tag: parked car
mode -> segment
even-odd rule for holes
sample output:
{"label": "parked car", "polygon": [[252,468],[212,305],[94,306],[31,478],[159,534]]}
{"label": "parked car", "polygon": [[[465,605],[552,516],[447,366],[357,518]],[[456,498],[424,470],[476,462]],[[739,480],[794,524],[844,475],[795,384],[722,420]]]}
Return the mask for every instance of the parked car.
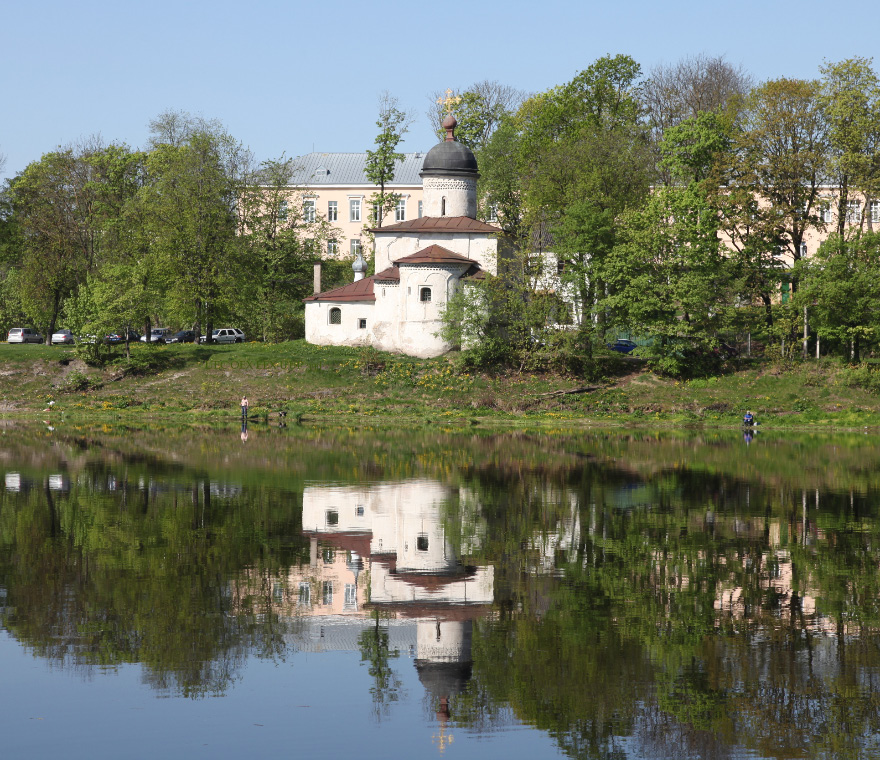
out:
{"label": "parked car", "polygon": [[166,338],[166,343],[182,343],[195,342],[197,336],[194,330],[182,330]]}
{"label": "parked car", "polygon": [[75,343],[75,339],[71,331],[67,329],[61,329],[52,334],[51,338],[51,342],[53,345],[64,344],[69,345]]}
{"label": "parked car", "polygon": [[105,338],[105,342],[111,345],[115,345],[126,342],[126,337],[130,343],[139,341],[141,337],[140,334],[132,330],[129,330],[126,336],[126,330],[117,332],[106,335]]}
{"label": "parked car", "polygon": [[[218,343],[243,343],[245,340],[245,335],[243,331],[237,328],[220,328],[212,331],[212,341]],[[201,336],[200,343],[207,343],[207,336]]]}
{"label": "parked car", "polygon": [[[150,333],[149,342],[154,343],[166,343],[168,338],[171,334],[172,331],[168,328],[153,328]],[[147,336],[145,335],[140,337],[140,342],[147,342]]]}
{"label": "parked car", "polygon": [[630,353],[637,348],[637,345],[633,340],[619,338],[612,343],[606,344],[608,348],[614,351],[626,354]]}
{"label": "parked car", "polygon": [[10,328],[7,339],[8,343],[43,343],[43,336],[33,328]]}

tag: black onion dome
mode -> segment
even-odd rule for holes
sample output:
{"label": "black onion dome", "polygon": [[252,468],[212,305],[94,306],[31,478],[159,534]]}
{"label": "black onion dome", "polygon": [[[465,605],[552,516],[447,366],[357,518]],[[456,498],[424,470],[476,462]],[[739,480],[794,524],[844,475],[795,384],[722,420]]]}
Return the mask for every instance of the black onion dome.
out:
{"label": "black onion dome", "polygon": [[420,174],[421,177],[430,176],[479,177],[477,162],[472,151],[454,138],[454,130],[456,123],[454,117],[448,116],[443,125],[447,132],[446,140],[436,145],[426,154]]}

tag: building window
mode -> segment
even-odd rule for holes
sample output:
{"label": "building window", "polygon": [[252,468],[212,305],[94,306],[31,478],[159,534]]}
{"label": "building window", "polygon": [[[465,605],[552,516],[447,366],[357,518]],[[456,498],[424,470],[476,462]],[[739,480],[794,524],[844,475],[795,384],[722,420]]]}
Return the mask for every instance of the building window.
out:
{"label": "building window", "polygon": [[831,223],[833,214],[830,202],[824,200],[820,205],[819,210],[819,214],[820,220],[824,223]]}
{"label": "building window", "polygon": [[806,243],[802,242],[800,245],[800,255],[803,259],[807,256],[808,252],[808,248]]}
{"label": "building window", "polygon": [[[339,520],[338,511],[334,510],[328,510],[326,513],[326,521],[327,525],[332,527],[338,525]],[[337,308],[336,310],[341,314],[341,310]],[[336,322],[336,324],[342,323],[340,319],[340,322]],[[332,308],[330,312],[334,311]]]}
{"label": "building window", "polygon": [[563,259],[557,259],[557,274],[561,275],[564,273],[566,266],[566,261]]}
{"label": "building window", "polygon": [[400,222],[406,220],[406,200],[402,198],[397,201],[395,209],[395,221]]}
{"label": "building window", "polygon": [[360,239],[354,239],[350,241],[350,251],[352,256],[357,257],[362,251]]}
{"label": "building window", "polygon": [[498,221],[497,210],[497,205],[493,204],[489,204],[487,211],[487,221],[493,223]]}
{"label": "building window", "polygon": [[378,203],[372,206],[370,213],[371,222],[378,225],[380,221],[380,214],[381,208]]}
{"label": "building window", "polygon": [[356,516],[359,517],[363,517],[365,513],[365,510],[363,506],[357,506],[356,509]]}
{"label": "building window", "polygon": [[357,600],[357,589],[355,584],[345,584],[345,597],[344,604],[346,609],[351,609],[356,608]]}
{"label": "building window", "polygon": [[418,551],[427,551],[429,546],[428,535],[422,534],[417,537],[417,543],[416,547]]}
{"label": "building window", "polygon": [[327,220],[333,222],[338,221],[338,201],[328,201]]}
{"label": "building window", "polygon": [[848,201],[847,200],[846,222],[850,224],[857,224],[861,222],[861,206],[860,202],[856,200]]}
{"label": "building window", "polygon": [[332,606],[333,600],[333,585],[332,581],[323,581],[322,586],[322,604],[325,606]]}
{"label": "building window", "polygon": [[[329,312],[329,325],[341,325],[341,309],[337,307],[332,307]],[[328,514],[328,520],[329,518],[329,513]]]}
{"label": "building window", "polygon": [[278,212],[277,216],[279,221],[287,221],[288,217],[288,200],[281,200],[278,206]]}
{"label": "building window", "polygon": [[870,208],[870,217],[872,224],[876,223],[880,223],[880,201],[875,200],[871,201]]}
{"label": "building window", "polygon": [[422,218],[423,216],[423,201],[419,199],[418,204],[418,218]]}
{"label": "building window", "polygon": [[303,201],[303,221],[306,223],[314,223],[316,218],[316,202],[312,199]]}
{"label": "building window", "polygon": [[335,240],[329,240],[327,244],[327,252],[329,256],[336,256],[338,253],[338,242]]}
{"label": "building window", "polygon": [[272,594],[274,603],[279,604],[283,603],[284,591],[282,584],[276,581],[273,585],[273,590]]}
{"label": "building window", "polygon": [[432,301],[431,287],[421,287],[420,290],[420,302],[427,303]]}
{"label": "building window", "polygon": [[302,607],[309,607],[311,602],[310,597],[310,584],[307,582],[300,582],[299,587],[298,604]]}
{"label": "building window", "polygon": [[350,199],[350,222],[361,222],[361,199]]}
{"label": "building window", "polygon": [[367,325],[367,320],[362,318],[358,320],[358,328],[361,329],[366,329]]}
{"label": "building window", "polygon": [[445,216],[446,214],[446,199],[444,196],[441,200],[441,216]]}

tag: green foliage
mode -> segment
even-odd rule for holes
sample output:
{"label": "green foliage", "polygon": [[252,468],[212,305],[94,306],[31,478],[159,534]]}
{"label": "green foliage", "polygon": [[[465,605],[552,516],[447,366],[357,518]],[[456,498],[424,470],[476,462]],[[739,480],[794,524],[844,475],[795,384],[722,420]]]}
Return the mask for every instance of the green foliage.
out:
{"label": "green foliage", "polygon": [[657,188],[641,210],[631,212],[625,216],[617,243],[603,268],[603,277],[609,286],[609,294],[602,302],[613,324],[653,338],[648,359],[660,369],[671,374],[685,374],[689,366],[701,373],[705,371],[705,362],[714,360],[718,346],[717,333],[729,323],[736,295],[731,291],[730,264],[723,254],[717,232],[717,221],[698,186],[694,184],[686,188]]}
{"label": "green foliage", "polygon": [[839,341],[856,347],[852,359],[859,360],[858,344],[878,339],[880,335],[880,231],[844,239],[834,233],[822,245],[815,257],[801,262],[797,271],[802,284],[796,299],[798,304],[806,305],[812,315],[813,326],[821,337]]}
{"label": "green foliage", "polygon": [[880,368],[867,364],[859,364],[859,365],[844,368],[840,374],[840,382],[852,387],[862,388],[869,391],[874,394],[880,395]]}
{"label": "green foliage", "polygon": [[370,210],[369,218],[380,228],[384,218],[395,206],[399,198],[399,194],[386,192],[385,186],[393,181],[396,163],[405,157],[397,148],[407,131],[409,124],[409,117],[405,111],[400,110],[397,99],[386,92],[380,97],[379,108],[379,117],[375,125],[380,129],[375,141],[375,149],[366,151],[365,173],[368,180],[379,187],[378,192],[372,194],[368,203]]}

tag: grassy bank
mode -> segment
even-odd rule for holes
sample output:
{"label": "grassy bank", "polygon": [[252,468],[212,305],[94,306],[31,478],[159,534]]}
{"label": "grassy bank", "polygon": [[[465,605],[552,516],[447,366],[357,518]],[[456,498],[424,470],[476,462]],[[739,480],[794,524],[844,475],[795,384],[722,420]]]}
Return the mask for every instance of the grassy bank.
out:
{"label": "grassy bank", "polygon": [[593,382],[559,374],[481,373],[459,369],[455,357],[421,360],[357,349],[313,346],[297,341],[275,345],[257,343],[219,346],[133,346],[131,360],[126,359],[121,348],[105,368],[88,367],[71,348],[0,344],[0,412],[7,415],[30,415],[51,408],[53,413],[92,417],[103,414],[221,416],[236,414],[239,397],[247,394],[254,416],[271,418],[284,410],[289,418],[311,420],[342,417],[365,417],[377,420],[433,420],[549,423],[562,422],[737,425],[746,409],[751,409],[765,427],[859,427],[880,425],[880,396],[851,384],[851,374],[837,362],[825,361],[782,366],[756,362],[742,365],[737,371],[704,380],[679,381],[654,375],[639,361],[623,357],[607,357],[603,366],[603,377]]}

